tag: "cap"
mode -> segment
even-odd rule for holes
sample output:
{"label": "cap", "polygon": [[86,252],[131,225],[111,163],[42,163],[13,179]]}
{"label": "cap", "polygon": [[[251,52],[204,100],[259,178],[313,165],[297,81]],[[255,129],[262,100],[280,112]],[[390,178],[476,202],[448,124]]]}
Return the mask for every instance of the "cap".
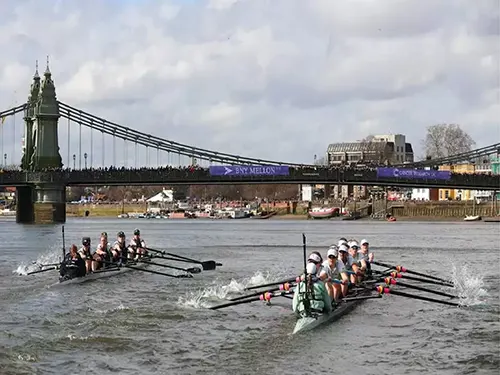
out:
{"label": "cap", "polygon": [[101,237],[106,237],[107,239],[108,235],[107,232],[102,232],[101,235]]}
{"label": "cap", "polygon": [[343,237],[342,236],[339,240],[339,242],[342,241],[343,242],[347,242],[347,239]]}
{"label": "cap", "polygon": [[306,269],[307,273],[312,275],[316,274],[317,270],[316,269],[316,265],[313,263],[308,263],[306,267]]}
{"label": "cap", "polygon": [[121,231],[117,233],[117,237],[125,237],[125,235],[123,231]]}
{"label": "cap", "polygon": [[316,254],[312,253],[309,257],[308,260],[316,263],[320,263],[321,262],[321,258]]}
{"label": "cap", "polygon": [[341,245],[340,247],[339,245],[338,251],[341,252],[348,252],[348,247],[345,245]]}
{"label": "cap", "polygon": [[140,230],[136,228],[135,230],[134,228],[134,233],[133,231],[134,235],[140,235]]}
{"label": "cap", "polygon": [[357,241],[352,241],[349,243],[349,247],[354,248],[359,248],[359,245]]}
{"label": "cap", "polygon": [[327,255],[328,257],[333,256],[337,258],[338,256],[338,251],[336,247],[332,247],[328,250]]}
{"label": "cap", "polygon": [[90,245],[91,241],[90,237],[83,237],[82,240],[82,245]]}
{"label": "cap", "polygon": [[369,245],[369,243],[366,239],[362,239],[360,243],[361,246],[367,244],[365,245]]}
{"label": "cap", "polygon": [[347,241],[342,239],[343,240],[339,240],[338,245],[338,246],[347,245]]}

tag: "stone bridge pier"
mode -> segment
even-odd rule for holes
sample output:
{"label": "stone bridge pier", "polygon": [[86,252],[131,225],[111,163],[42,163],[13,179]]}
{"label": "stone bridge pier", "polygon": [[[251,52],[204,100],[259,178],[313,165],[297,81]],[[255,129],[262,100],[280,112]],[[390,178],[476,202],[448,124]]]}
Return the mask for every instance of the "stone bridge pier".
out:
{"label": "stone bridge pier", "polygon": [[49,183],[39,183],[35,185],[18,187],[16,193],[17,204],[16,207],[16,221],[19,223],[32,223],[39,224],[62,223],[66,222],[66,190],[64,185]]}

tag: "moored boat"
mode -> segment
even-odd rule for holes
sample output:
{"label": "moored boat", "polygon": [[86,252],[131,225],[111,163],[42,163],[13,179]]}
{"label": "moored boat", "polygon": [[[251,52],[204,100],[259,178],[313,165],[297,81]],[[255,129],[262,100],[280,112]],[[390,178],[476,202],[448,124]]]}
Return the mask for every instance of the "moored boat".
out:
{"label": "moored boat", "polygon": [[482,219],[482,217],[478,215],[468,215],[462,220],[467,221],[481,221]]}
{"label": "moored boat", "polygon": [[332,217],[338,215],[339,211],[340,211],[338,207],[324,208],[319,208],[318,207],[311,209],[308,213],[308,215],[313,219],[327,219]]}

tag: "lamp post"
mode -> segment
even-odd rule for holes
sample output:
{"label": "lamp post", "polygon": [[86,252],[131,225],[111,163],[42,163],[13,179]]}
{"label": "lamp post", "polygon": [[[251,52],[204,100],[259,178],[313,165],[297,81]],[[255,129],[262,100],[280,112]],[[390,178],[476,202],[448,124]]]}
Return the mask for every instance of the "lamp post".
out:
{"label": "lamp post", "polygon": [[73,170],[77,169],[76,168],[76,154],[73,154],[72,159],[73,157]]}
{"label": "lamp post", "polygon": [[84,164],[86,170],[87,168],[87,160],[88,154],[86,153],[84,153]]}

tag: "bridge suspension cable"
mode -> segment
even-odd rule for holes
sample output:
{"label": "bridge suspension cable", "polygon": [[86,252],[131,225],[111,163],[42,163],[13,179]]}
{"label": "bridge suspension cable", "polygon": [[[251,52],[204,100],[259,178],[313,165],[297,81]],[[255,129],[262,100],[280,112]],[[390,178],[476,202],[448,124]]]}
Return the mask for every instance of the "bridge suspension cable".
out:
{"label": "bridge suspension cable", "polygon": [[135,130],[103,119],[84,111],[78,109],[61,102],[59,102],[59,108],[61,116],[73,118],[80,118],[83,124],[94,129],[103,131],[107,134],[111,134],[110,131],[115,132],[117,136],[121,138],[126,137],[130,141],[134,141],[137,137],[137,143],[144,146],[157,147],[165,151],[170,151],[177,154],[206,160],[210,159],[225,162],[239,164],[267,165],[272,164],[277,165],[304,166],[308,164],[286,163],[278,161],[260,159],[241,156],[199,148],[164,139]]}

